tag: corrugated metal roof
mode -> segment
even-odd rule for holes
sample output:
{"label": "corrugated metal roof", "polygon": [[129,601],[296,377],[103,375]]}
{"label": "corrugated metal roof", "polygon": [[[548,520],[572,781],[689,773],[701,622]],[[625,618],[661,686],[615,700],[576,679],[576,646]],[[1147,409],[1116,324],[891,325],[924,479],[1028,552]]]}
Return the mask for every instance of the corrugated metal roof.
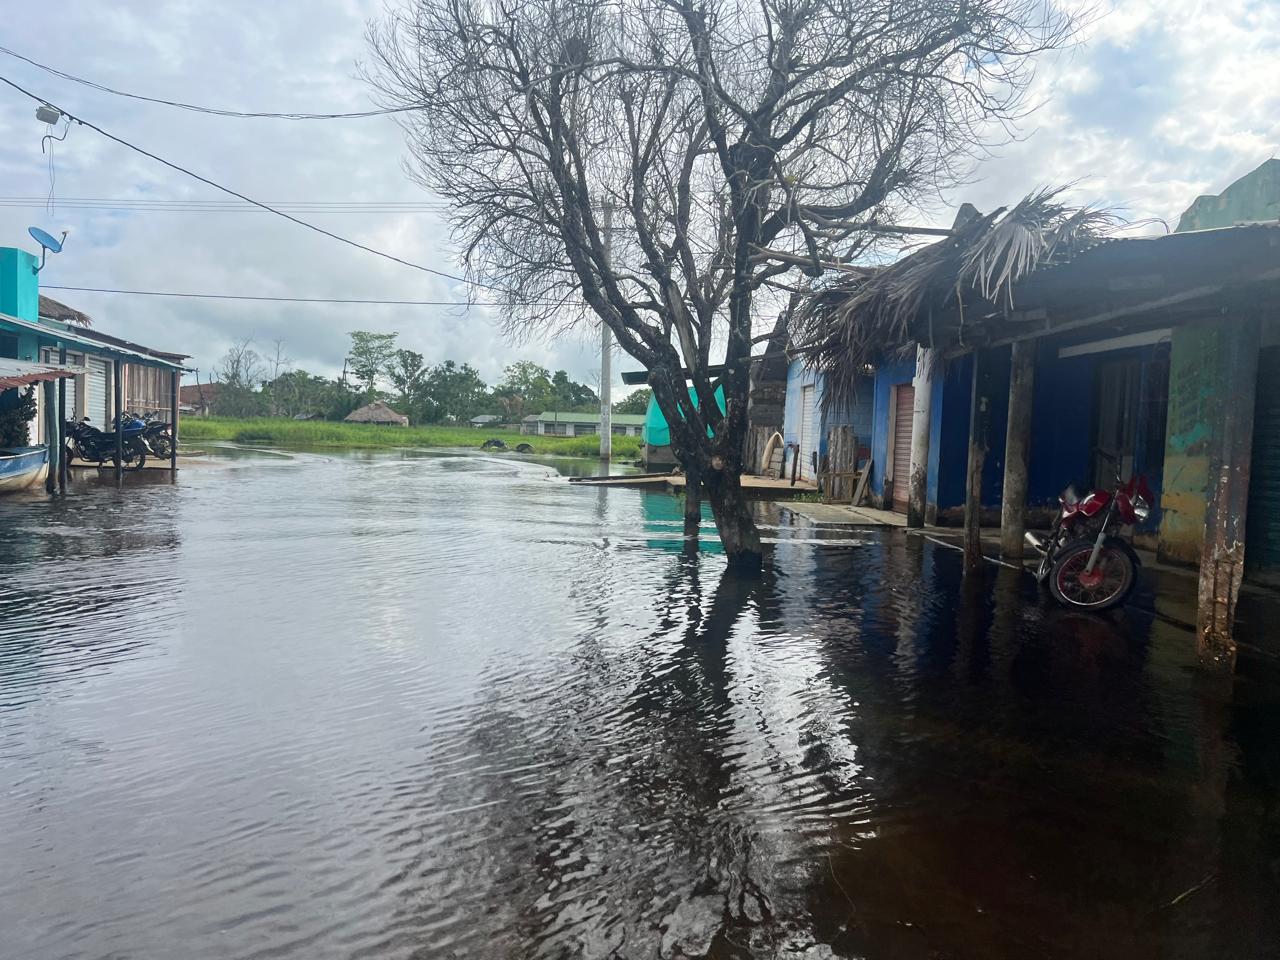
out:
{"label": "corrugated metal roof", "polygon": [[84,367],[38,363],[7,358],[0,358],[0,389],[5,389],[28,386],[35,383],[71,377],[87,373]]}
{"label": "corrugated metal roof", "polygon": [[[599,424],[601,418],[599,413],[551,412],[545,412],[538,415],[536,419],[545,422],[576,423],[590,423]],[[644,415],[612,413],[610,423],[626,425],[643,425],[646,419]]]}
{"label": "corrugated metal roof", "polygon": [[92,336],[74,332],[68,329],[20,319],[6,314],[0,314],[0,327],[8,326],[33,332],[51,341],[55,341],[65,344],[74,344],[94,353],[110,356],[117,356],[129,362],[175,370],[183,370],[182,364],[122,346],[109,345]]}

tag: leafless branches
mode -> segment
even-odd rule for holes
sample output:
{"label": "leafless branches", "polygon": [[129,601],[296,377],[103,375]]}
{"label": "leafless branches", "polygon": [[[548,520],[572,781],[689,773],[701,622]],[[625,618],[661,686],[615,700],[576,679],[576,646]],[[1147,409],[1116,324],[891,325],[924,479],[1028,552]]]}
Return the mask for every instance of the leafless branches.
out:
{"label": "leafless branches", "polygon": [[[976,145],[1019,115],[1035,54],[1068,41],[1075,24],[1049,0],[409,0],[370,30],[373,64],[368,74],[388,106],[419,108],[403,114],[415,178],[456,203],[453,226],[472,276],[503,290],[511,329],[560,329],[591,318],[610,324],[622,348],[646,366],[680,452],[722,462],[735,474],[745,415],[754,312],[771,317],[787,296],[786,273],[816,276],[861,254],[872,240],[865,226],[954,178]],[[712,402],[708,365],[724,362],[725,414]],[[696,411],[685,393],[683,368],[701,400]],[[602,224],[605,207],[614,215],[611,251]]]}

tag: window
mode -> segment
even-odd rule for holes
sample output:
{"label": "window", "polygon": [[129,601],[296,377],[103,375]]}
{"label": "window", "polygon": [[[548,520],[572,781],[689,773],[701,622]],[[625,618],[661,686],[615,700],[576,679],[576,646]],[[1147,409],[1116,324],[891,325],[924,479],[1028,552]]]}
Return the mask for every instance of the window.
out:
{"label": "window", "polygon": [[610,426],[612,434],[625,436],[628,432],[628,428],[626,425],[614,424]]}
{"label": "window", "polygon": [[543,422],[543,431],[544,435],[567,435],[568,424],[563,422]]}
{"label": "window", "polygon": [[575,436],[592,435],[598,434],[599,430],[598,424],[590,423],[575,423],[574,428]]}

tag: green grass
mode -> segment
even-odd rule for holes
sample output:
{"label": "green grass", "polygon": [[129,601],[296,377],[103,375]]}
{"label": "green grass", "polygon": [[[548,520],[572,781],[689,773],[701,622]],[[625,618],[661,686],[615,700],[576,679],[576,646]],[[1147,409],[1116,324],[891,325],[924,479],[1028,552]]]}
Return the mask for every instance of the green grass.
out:
{"label": "green grass", "polygon": [[[483,441],[492,437],[500,438],[512,447],[521,442],[531,443],[536,453],[563,456],[594,456],[598,454],[600,440],[595,436],[570,437],[522,436],[516,430],[438,426],[400,427],[270,418],[241,419],[217,417],[187,417],[180,422],[180,436],[184,443],[219,441],[287,447],[338,447],[355,449],[398,447],[456,447],[479,448]],[[615,458],[628,459],[639,455],[640,437],[613,436],[613,450]]]}

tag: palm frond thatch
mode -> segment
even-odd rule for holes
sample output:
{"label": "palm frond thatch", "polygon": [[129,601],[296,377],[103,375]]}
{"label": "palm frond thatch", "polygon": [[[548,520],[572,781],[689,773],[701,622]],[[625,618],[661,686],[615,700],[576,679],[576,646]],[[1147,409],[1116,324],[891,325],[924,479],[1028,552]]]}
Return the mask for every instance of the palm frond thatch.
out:
{"label": "palm frond thatch", "polygon": [[991,318],[1004,318],[1014,307],[1014,289],[1019,281],[1038,269],[1067,261],[1105,236],[1119,222],[1111,212],[1089,207],[1072,207],[1061,202],[1062,187],[1036,191],[1012,207],[959,219],[949,237],[924,247],[873,274],[846,279],[814,295],[801,313],[792,338],[793,350],[825,374],[827,403],[839,403],[850,397],[864,364],[913,349],[916,342],[937,346],[960,344]]}

